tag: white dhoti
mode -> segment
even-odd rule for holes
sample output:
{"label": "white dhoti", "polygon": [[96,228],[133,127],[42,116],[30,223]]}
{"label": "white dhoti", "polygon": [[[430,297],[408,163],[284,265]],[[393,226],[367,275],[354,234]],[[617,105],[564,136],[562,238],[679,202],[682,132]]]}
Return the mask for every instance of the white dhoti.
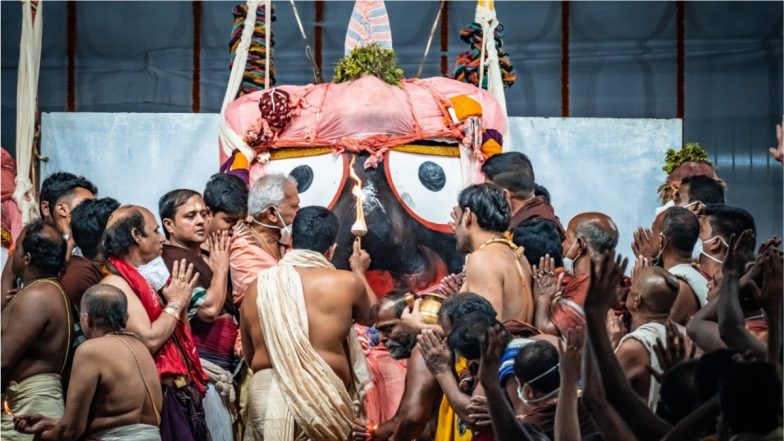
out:
{"label": "white dhoti", "polygon": [[234,403],[236,399],[232,374],[204,358],[200,359],[203,369],[209,380],[206,392],[202,402],[204,407],[206,424],[211,435],[212,441],[234,441],[233,423],[236,418],[236,411],[234,411]]}
{"label": "white dhoti", "polygon": [[[13,413],[17,415],[36,413],[48,417],[58,419],[62,418],[64,411],[63,389],[60,374],[40,374],[29,377],[18,383],[12,381],[2,395],[2,400],[7,403]],[[22,434],[14,430],[13,415],[2,412],[0,419],[1,424],[0,435],[1,440],[22,441],[33,440],[33,435]]]}
{"label": "white dhoti", "polygon": [[86,436],[82,441],[161,441],[160,431],[157,426],[146,424],[133,424],[109,429]]}
{"label": "white dhoti", "polygon": [[353,327],[346,342],[354,383],[351,391],[347,390],[344,383],[316,351],[309,341],[307,312],[300,277],[294,267],[335,269],[321,254],[303,250],[292,250],[280,261],[279,266],[261,271],[257,278],[258,289],[256,299],[261,326],[272,369],[257,372],[252,379],[245,441],[271,440],[282,441],[309,439],[316,441],[343,441],[348,439],[362,400],[361,395],[369,377],[362,350]]}

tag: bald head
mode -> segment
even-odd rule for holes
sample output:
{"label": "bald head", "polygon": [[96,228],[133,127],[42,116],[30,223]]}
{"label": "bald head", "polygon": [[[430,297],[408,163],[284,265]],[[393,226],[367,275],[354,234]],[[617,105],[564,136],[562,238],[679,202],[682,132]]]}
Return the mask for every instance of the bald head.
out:
{"label": "bald head", "polygon": [[629,297],[634,304],[634,310],[643,310],[657,314],[669,314],[670,311],[677,297],[679,289],[679,282],[677,278],[667,271],[659,267],[647,267],[640,270],[635,276]]}
{"label": "bald head", "polygon": [[160,240],[157,233],[158,225],[154,215],[147,208],[131,205],[126,205],[115,210],[109,218],[103,241],[104,250],[107,257],[125,257],[137,247],[142,255],[145,263],[160,255]]}
{"label": "bald head", "polygon": [[123,292],[119,289],[113,286],[102,284],[91,286],[84,294],[81,301],[81,311],[87,314],[89,318],[89,327],[102,329],[108,331],[118,331],[125,328],[127,320],[127,300]]}
{"label": "bald head", "polygon": [[570,221],[567,230],[567,242],[571,242],[570,237],[582,239],[592,255],[602,254],[614,250],[618,242],[618,230],[613,220],[605,214],[597,212],[585,212],[577,215]]}

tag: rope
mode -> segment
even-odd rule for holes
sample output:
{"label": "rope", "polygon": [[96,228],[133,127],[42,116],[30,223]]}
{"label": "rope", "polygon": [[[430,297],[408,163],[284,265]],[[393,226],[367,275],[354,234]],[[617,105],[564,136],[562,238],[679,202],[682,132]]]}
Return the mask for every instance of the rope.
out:
{"label": "rope", "polygon": [[271,0],[265,0],[265,59],[264,82],[264,89],[267,90],[269,89],[269,71],[271,51],[270,43],[271,31],[270,25],[271,21],[270,19],[271,11]]}
{"label": "rope", "polygon": [[561,47],[562,51],[561,68],[561,85],[562,117],[568,117],[570,112],[569,107],[569,66],[570,62],[569,55],[569,36],[570,30],[569,26],[570,8],[568,0],[563,0],[561,3],[562,7],[561,22],[562,32]]}
{"label": "rope", "polygon": [[198,113],[201,111],[201,1],[194,0],[191,4],[191,10],[193,13],[193,77],[191,81],[191,112]]}
{"label": "rope", "polygon": [[448,27],[448,22],[449,4],[448,0],[444,0],[443,10],[441,15],[440,44],[441,55],[440,64],[440,71],[442,76],[446,77],[448,74],[448,44],[449,40]]}
{"label": "rope", "polygon": [[[226,91],[221,107],[220,116],[219,138],[224,151],[229,157],[234,149],[238,149],[249,162],[255,157],[254,151],[248,147],[240,135],[233,132],[227,125],[225,119],[225,109],[229,102],[234,101],[242,81],[251,40],[253,34],[256,17],[256,11],[262,0],[248,0],[247,5],[248,8],[239,44],[237,48]],[[270,10],[265,10],[265,17],[270,14]],[[265,29],[265,34],[270,34]],[[265,78],[267,74],[265,68]]]}
{"label": "rope", "polygon": [[679,0],[676,4],[677,27],[676,32],[677,45],[676,54],[676,72],[677,118],[683,119],[685,114],[685,89],[684,91],[685,76],[685,2]]}
{"label": "rope", "polygon": [[323,42],[322,44],[323,28],[322,24],[324,15],[325,2],[322,0],[317,0],[315,3],[315,35],[314,44],[315,48],[314,61],[319,73],[318,82],[323,83],[323,79],[321,76],[322,60]]}
{"label": "rope", "polygon": [[67,112],[75,112],[75,59],[76,37],[76,10],[77,6],[75,0],[70,0],[67,4]]}
{"label": "rope", "polygon": [[304,28],[297,9],[294,0],[289,0],[292,7],[295,19],[298,25],[299,30],[305,44],[305,50],[306,58],[310,61],[313,72],[314,78],[314,83],[318,85],[321,81],[321,74],[320,70],[318,66],[313,59],[312,50],[308,42],[307,36],[304,30]]}
{"label": "rope", "polygon": [[34,148],[37,94],[37,88],[39,75],[43,20],[42,15],[42,3],[37,4],[37,21],[33,17],[33,6],[31,0],[22,0],[22,29],[18,75],[17,91],[16,146],[17,163],[16,188],[13,196],[22,214],[23,226],[39,217],[39,210],[37,202],[34,196],[34,188],[30,178]]}
{"label": "rope", "polygon": [[421,78],[422,71],[428,54],[431,46],[435,31],[440,19],[445,4],[445,0],[441,0],[437,14],[431,28],[428,38],[426,46],[423,57],[418,68],[416,77]]}
{"label": "rope", "polygon": [[193,55],[192,90],[192,113],[200,113],[200,95],[201,43],[202,6],[199,0],[192,1],[193,37],[192,51]]}

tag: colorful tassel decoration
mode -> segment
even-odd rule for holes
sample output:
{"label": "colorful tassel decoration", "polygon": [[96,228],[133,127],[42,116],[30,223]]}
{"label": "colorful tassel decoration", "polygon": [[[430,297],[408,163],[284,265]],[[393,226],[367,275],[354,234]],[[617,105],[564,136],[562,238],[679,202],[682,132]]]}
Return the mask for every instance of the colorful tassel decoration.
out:
{"label": "colorful tassel decoration", "polygon": [[[262,5],[257,8],[256,19],[242,82],[237,97],[253,92],[264,89],[265,65],[265,56],[266,52],[265,41],[266,34],[265,23],[265,7]],[[234,20],[229,46],[230,54],[229,69],[234,61],[237,48],[240,42],[248,5],[236,5],[233,10]],[[269,76],[269,83],[272,87],[275,83],[275,70],[272,52],[270,57]],[[274,33],[270,37],[270,51],[274,46]],[[275,22],[274,10],[273,6],[271,20]]]}
{"label": "colorful tassel decoration", "polygon": [[[457,80],[473,84],[478,86],[479,80],[479,68],[481,52],[482,38],[482,28],[479,23],[473,22],[467,27],[462,29],[460,33],[460,38],[471,46],[469,50],[458,55],[453,73],[453,78]],[[499,23],[494,34],[495,42],[495,46],[498,52],[499,63],[503,82],[505,87],[511,87],[514,83],[516,79],[516,73],[508,54],[504,51],[502,37],[503,39],[503,25]],[[488,78],[487,71],[483,76],[483,83],[481,87],[486,89]]]}

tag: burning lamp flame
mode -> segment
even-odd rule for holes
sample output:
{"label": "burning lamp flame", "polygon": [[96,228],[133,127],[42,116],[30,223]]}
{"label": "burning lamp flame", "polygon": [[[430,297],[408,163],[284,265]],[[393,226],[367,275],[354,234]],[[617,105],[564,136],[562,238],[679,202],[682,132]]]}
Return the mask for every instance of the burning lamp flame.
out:
{"label": "burning lamp flame", "polygon": [[4,412],[9,415],[13,415],[13,412],[12,412],[8,403],[8,400],[3,400],[3,406],[2,404],[3,409],[3,413]]}
{"label": "burning lamp flame", "polygon": [[361,241],[361,237],[367,234],[368,230],[367,225],[365,221],[363,205],[364,203],[364,195],[362,191],[362,182],[356,173],[354,167],[356,160],[356,156],[354,156],[351,161],[349,169],[350,177],[354,182],[354,186],[352,189],[352,193],[355,197],[356,203],[356,220],[351,229],[352,234],[359,240]]}

